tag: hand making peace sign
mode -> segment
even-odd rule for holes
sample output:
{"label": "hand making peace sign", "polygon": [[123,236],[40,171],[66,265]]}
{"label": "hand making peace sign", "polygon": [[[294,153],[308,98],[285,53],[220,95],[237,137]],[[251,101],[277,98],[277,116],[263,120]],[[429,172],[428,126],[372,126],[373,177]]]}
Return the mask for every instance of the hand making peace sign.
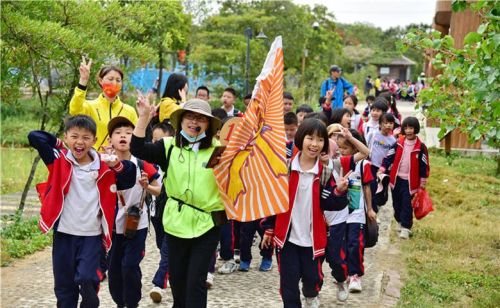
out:
{"label": "hand making peace sign", "polygon": [[90,76],[90,70],[92,63],[92,59],[89,58],[87,63],[85,56],[82,56],[82,61],[79,68],[80,76],[79,84],[80,84],[83,86],[87,86],[88,81]]}

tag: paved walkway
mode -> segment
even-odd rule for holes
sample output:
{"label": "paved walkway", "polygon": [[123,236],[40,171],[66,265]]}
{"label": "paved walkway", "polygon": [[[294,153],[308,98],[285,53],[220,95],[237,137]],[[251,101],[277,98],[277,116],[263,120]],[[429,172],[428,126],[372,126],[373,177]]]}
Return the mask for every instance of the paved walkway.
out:
{"label": "paved walkway", "polygon": [[[336,291],[328,264],[324,262],[323,269],[325,276],[324,284],[320,295],[322,308],[339,306],[356,307],[388,307],[395,306],[398,300],[401,286],[399,269],[403,268],[399,255],[399,242],[393,229],[391,232],[392,208],[390,201],[379,212],[380,226],[380,235],[378,244],[373,248],[367,249],[365,255],[365,275],[363,279],[363,293],[351,294],[346,304],[336,301]],[[56,303],[53,291],[53,279],[51,261],[51,247],[26,258],[15,262],[9,267],[1,268],[1,307],[54,307]],[[279,276],[275,261],[273,271],[264,273],[258,271],[259,260],[257,247],[253,247],[253,255],[255,259],[248,273],[238,272],[228,275],[215,275],[215,285],[208,293],[208,308],[241,308],[249,305],[256,308],[283,307],[279,293]],[[173,302],[169,293],[161,304],[153,304],[147,294],[152,287],[151,281],[159,259],[159,254],[154,242],[154,233],[147,239],[146,255],[141,265],[143,273],[143,296],[139,307],[157,307],[162,306],[171,307]],[[1,195],[0,210],[2,214],[10,214],[16,210],[21,194]],[[35,191],[31,191],[26,204],[24,217],[37,215],[40,209]],[[107,280],[102,285],[99,293],[102,307],[115,307],[108,290]],[[414,111],[412,103],[403,102],[399,107],[404,116],[413,115]],[[360,103],[358,110],[364,110],[364,104]]]}
{"label": "paved walkway", "polygon": [[[346,303],[341,303],[336,300],[336,291],[327,262],[323,266],[325,281],[320,295],[321,301],[321,307],[348,306],[378,307],[383,306],[393,306],[398,302],[400,286],[399,275],[397,271],[400,267],[398,245],[390,242],[390,235],[395,236],[395,230],[391,231],[391,223],[392,209],[389,202],[380,212],[380,235],[379,242],[375,248],[367,249],[365,257],[365,266],[366,274],[363,278],[363,292],[359,294],[351,294]],[[21,260],[14,262],[11,266],[1,269],[1,307],[7,308],[14,307],[54,307],[56,302],[53,290],[53,277],[51,267],[51,247]],[[209,307],[229,307],[239,308],[249,305],[256,307],[281,307],[282,303],[279,295],[279,276],[276,264],[271,272],[258,272],[259,261],[257,247],[253,247],[253,255],[255,259],[251,266],[251,270],[246,273],[238,272],[228,275],[215,274],[215,287],[209,291],[208,296]],[[154,234],[147,239],[146,255],[141,265],[143,273],[143,298],[140,303],[140,307],[156,307],[160,305],[152,303],[147,293],[152,287],[151,280],[154,274],[159,258],[158,251],[154,243]],[[115,307],[111,299],[106,281],[101,286],[100,295],[101,307]],[[169,307],[173,304],[169,293],[161,305]]]}

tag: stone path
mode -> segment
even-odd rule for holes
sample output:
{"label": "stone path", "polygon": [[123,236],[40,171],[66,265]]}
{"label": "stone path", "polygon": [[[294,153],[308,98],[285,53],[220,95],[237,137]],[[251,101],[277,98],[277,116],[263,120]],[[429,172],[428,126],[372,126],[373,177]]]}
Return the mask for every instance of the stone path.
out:
{"label": "stone path", "polygon": [[[352,307],[391,307],[396,305],[399,298],[402,285],[400,279],[400,270],[404,267],[399,255],[399,243],[395,231],[391,230],[392,216],[391,200],[379,211],[380,227],[379,243],[373,248],[365,250],[365,275],[363,279],[363,292],[356,294],[350,294],[348,301],[344,303],[336,301],[336,291],[328,264],[324,262],[323,269],[325,277],[324,284],[320,295],[322,308],[341,306]],[[273,270],[265,273],[257,271],[260,262],[257,247],[252,247],[254,260],[248,273],[238,272],[228,275],[215,275],[215,285],[208,293],[208,308],[239,308],[247,306],[258,308],[283,307],[279,293],[279,277],[275,259]],[[53,279],[51,263],[51,247],[16,262],[9,267],[1,268],[1,308],[33,307],[54,307],[56,303],[53,291]],[[143,296],[139,307],[171,307],[173,303],[168,289],[168,294],[161,304],[153,304],[147,292],[153,287],[151,281],[160,257],[154,241],[153,230],[147,241],[146,255],[141,265],[143,273]],[[0,209],[2,215],[13,213],[17,208],[20,193],[1,196]],[[24,217],[38,215],[39,207],[36,192],[30,191],[24,213]],[[102,307],[115,307],[108,290],[107,281],[102,284],[99,293]],[[413,115],[415,112],[413,103],[399,102],[398,107],[403,116]],[[364,110],[364,103],[360,103],[357,109]]]}
{"label": "stone path", "polygon": [[[388,307],[393,306],[397,303],[401,286],[398,270],[401,266],[399,259],[399,249],[397,244],[391,243],[390,236],[395,237],[395,230],[391,231],[392,208],[389,201],[387,206],[383,207],[379,213],[380,225],[380,235],[378,244],[374,248],[366,249],[365,260],[365,269],[366,273],[363,279],[363,292],[358,294],[351,294],[346,304],[336,301],[336,291],[327,262],[322,266],[325,277],[323,288],[320,294],[321,304],[323,308],[338,306]],[[7,308],[22,307],[54,307],[56,303],[53,291],[53,279],[51,265],[51,247],[26,258],[15,262],[9,267],[1,268],[1,307]],[[281,307],[282,303],[279,294],[279,276],[275,261],[272,272],[259,272],[258,267],[260,262],[257,247],[253,246],[253,252],[254,260],[248,273],[238,272],[228,275],[215,275],[215,285],[208,293],[208,307],[214,307],[240,308],[250,305],[254,307]],[[154,274],[159,258],[158,251],[154,243],[154,234],[150,234],[147,241],[146,255],[141,265],[143,273],[143,297],[140,303],[140,307],[172,306],[171,296],[169,293],[161,304],[155,304],[150,300],[148,293],[152,286],[151,280]],[[99,294],[101,301],[101,307],[115,307],[108,290],[107,281],[102,284]]]}

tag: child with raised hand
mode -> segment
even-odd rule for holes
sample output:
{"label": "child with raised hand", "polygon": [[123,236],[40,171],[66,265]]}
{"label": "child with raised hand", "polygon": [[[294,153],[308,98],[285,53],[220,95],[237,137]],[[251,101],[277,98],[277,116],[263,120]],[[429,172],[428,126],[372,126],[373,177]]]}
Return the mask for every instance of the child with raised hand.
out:
{"label": "child with raised hand", "polygon": [[277,257],[280,269],[280,293],[285,307],[301,307],[299,283],[302,279],[302,292],[306,299],[306,307],[319,307],[319,300],[318,296],[323,280],[321,265],[327,242],[326,227],[323,214],[323,210],[342,210],[347,204],[346,188],[348,183],[345,177],[341,178],[336,182],[331,174],[324,183],[319,182],[324,168],[319,159],[321,154],[328,152],[328,137],[325,125],[316,119],[306,119],[299,128],[295,137],[295,143],[300,152],[292,158],[290,169],[289,185],[290,205],[287,212],[266,219],[262,225],[266,231],[262,243],[262,247],[269,247],[273,241],[277,248]]}
{"label": "child with raised hand", "polygon": [[384,158],[377,175],[388,172],[390,176],[390,184],[392,191],[394,213],[394,217],[400,226],[399,238],[406,239],[410,237],[413,220],[413,211],[411,203],[414,194],[420,189],[424,189],[429,175],[430,168],[427,148],[423,142],[417,136],[420,130],[420,125],[418,119],[414,117],[407,117],[402,123],[401,128],[404,135],[400,137]]}
{"label": "child with raised hand", "polygon": [[[120,307],[137,307],[141,299],[142,275],[140,264],[145,254],[145,245],[149,220],[148,208],[144,201],[146,192],[156,196],[160,194],[161,187],[158,181],[159,175],[155,167],[151,164],[137,158],[130,153],[130,142],[135,125],[125,117],[115,117],[108,124],[109,143],[113,149],[113,153],[120,159],[129,159],[135,166],[137,175],[135,179],[135,184],[132,188],[118,191],[118,203],[115,221],[116,227],[113,233],[113,245],[109,254],[109,268],[108,272],[109,282],[109,289],[114,302]],[[130,220],[133,212],[138,215],[135,226],[131,227]]]}
{"label": "child with raised hand", "polygon": [[[332,271],[331,273],[336,281],[337,289],[337,299],[341,301],[347,300],[348,296],[347,287],[345,283],[348,276],[347,261],[347,244],[346,240],[347,230],[347,220],[349,216],[349,208],[347,207],[339,211],[325,211],[325,218],[329,228],[328,245],[326,251],[326,259]],[[349,173],[357,163],[367,157],[369,153],[368,149],[361,141],[354,137],[352,132],[358,136],[360,135],[353,129],[340,128],[332,126],[330,130],[336,141],[343,146],[340,158],[333,160],[333,174],[336,179],[340,178],[343,174]],[[346,142],[354,147],[348,154],[346,150]]]}
{"label": "child with raised hand", "polygon": [[[384,113],[380,118],[380,125],[379,130],[372,131],[367,137],[367,142],[370,153],[370,157],[372,174],[376,175],[381,165],[383,160],[396,141],[392,134],[395,123],[395,119],[393,115],[389,113]],[[372,206],[375,212],[378,212],[378,206],[384,205],[386,200],[378,201],[375,195],[377,188],[377,181],[372,181]],[[387,189],[387,184],[385,180],[384,182]],[[386,189],[384,193],[385,195]]]}
{"label": "child with raised hand", "polygon": [[69,114],[73,115],[84,114],[92,118],[96,124],[96,142],[93,147],[98,150],[103,146],[107,146],[107,124],[113,117],[120,116],[126,117],[134,124],[138,119],[136,111],[133,107],[121,102],[119,95],[123,84],[124,75],[121,69],[112,65],[105,66],[100,69],[98,73],[98,84],[103,91],[96,99],[92,100],[86,99],[88,81],[89,83],[92,60],[83,58],[79,68],[80,74],[80,78],[69,105]]}
{"label": "child with raised hand", "polygon": [[348,197],[349,197],[348,214],[346,221],[347,266],[349,278],[349,292],[362,292],[361,278],[364,274],[364,268],[363,264],[365,240],[365,234],[366,216],[375,222],[377,214],[373,211],[371,203],[371,190],[370,185],[373,180],[373,176],[371,172],[371,167],[369,161],[365,160],[354,162],[358,149],[363,151],[363,155],[367,156],[368,150],[365,144],[364,139],[356,130],[350,129],[352,137],[338,136],[337,141],[341,156],[347,156],[354,155],[351,162],[341,160],[342,164],[342,169],[346,171],[351,171],[348,178],[349,182]]}
{"label": "child with raised hand", "polygon": [[135,166],[129,161],[121,161],[115,156],[103,160],[93,148],[96,142],[96,123],[87,115],[77,115],[67,119],[64,124],[64,142],[53,135],[43,131],[31,131],[28,136],[30,145],[36,149],[49,171],[48,182],[36,186],[41,200],[39,227],[44,234],[54,229],[53,239],[52,260],[54,279],[54,288],[58,307],[77,307],[80,294],[82,299],[80,307],[99,307],[98,293],[100,280],[98,276],[100,258],[103,242],[106,250],[110,250],[114,221],[117,189],[126,189],[134,186],[136,174]]}

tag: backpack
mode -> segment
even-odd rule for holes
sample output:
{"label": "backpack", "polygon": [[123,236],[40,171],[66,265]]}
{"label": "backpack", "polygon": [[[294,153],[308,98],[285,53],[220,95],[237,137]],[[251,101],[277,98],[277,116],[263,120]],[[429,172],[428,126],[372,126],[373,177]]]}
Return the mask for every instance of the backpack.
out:
{"label": "backpack", "polygon": [[[152,218],[161,220],[162,219],[166,203],[168,197],[166,193],[165,185],[162,182],[162,185],[160,195],[157,196],[154,201],[155,211],[155,212]],[[167,163],[166,168],[164,171],[164,175],[166,178],[169,165],[171,153],[173,148],[173,145],[171,144],[167,152]]]}

